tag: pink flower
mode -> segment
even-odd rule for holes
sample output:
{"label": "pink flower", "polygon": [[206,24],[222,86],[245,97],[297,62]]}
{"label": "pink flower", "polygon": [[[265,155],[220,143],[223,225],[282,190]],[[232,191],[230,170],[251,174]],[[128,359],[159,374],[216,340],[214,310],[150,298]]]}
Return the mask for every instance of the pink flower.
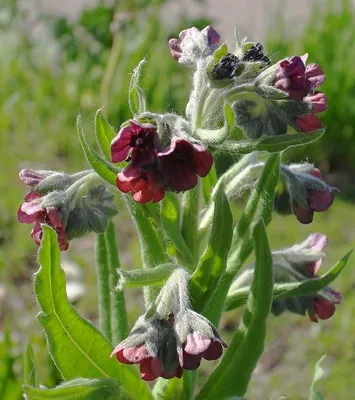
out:
{"label": "pink flower", "polygon": [[183,139],[172,140],[171,144],[158,154],[159,166],[160,171],[164,178],[168,187],[172,190],[179,192],[188,190],[196,186],[198,181],[197,176],[204,177],[207,175],[211,168],[213,163],[213,158],[210,152],[202,146]]}
{"label": "pink flower", "polygon": [[[326,189],[323,191],[311,190],[307,190],[307,198],[308,208],[303,208],[300,204],[296,204],[295,209],[295,213],[297,218],[300,222],[304,224],[310,224],[313,220],[313,216],[314,212],[321,212],[325,211],[332,205],[334,198],[333,192],[335,191],[338,192],[338,189],[327,185]],[[316,168],[309,174],[318,179],[324,181],[319,169]]]}
{"label": "pink flower", "polygon": [[38,185],[46,176],[41,174],[40,171],[36,171],[29,169],[24,169],[20,171],[19,176],[22,182],[29,186],[34,187]]}
{"label": "pink flower", "polygon": [[119,344],[114,350],[111,355],[111,358],[114,354],[118,361],[124,364],[140,364],[140,370],[142,379],[146,381],[152,381],[158,378],[158,377],[162,377],[166,379],[170,379],[176,377],[181,378],[183,374],[183,370],[180,365],[177,365],[176,369],[171,372],[165,371],[162,365],[161,361],[158,356],[155,356],[150,353],[146,344],[142,344],[132,347],[125,347],[124,344]]}
{"label": "pink flower", "polygon": [[146,171],[141,169],[135,168],[131,165],[130,165],[118,174],[116,180],[117,188],[124,193],[131,192],[133,199],[141,203],[145,203],[151,201],[155,203],[161,201],[165,194],[165,190],[163,186],[160,182],[160,178],[158,172],[152,169]]}
{"label": "pink flower", "polygon": [[202,357],[207,360],[216,360],[221,357],[223,350],[222,346],[227,347],[225,343],[217,336],[213,338],[205,337],[199,332],[194,331],[188,335],[186,341],[183,346],[182,350],[179,351],[179,360],[180,364],[184,369],[188,370],[192,370],[197,369],[200,365]]}
{"label": "pink flower", "polygon": [[25,201],[18,210],[18,221],[22,223],[35,224],[31,232],[31,237],[37,245],[40,245],[43,235],[41,224],[46,224],[53,228],[57,234],[59,246],[61,251],[67,250],[69,246],[69,243],[66,236],[65,228],[63,224],[63,217],[60,211],[54,207],[43,208],[41,205],[43,198],[31,191],[25,197]]}
{"label": "pink flower", "polygon": [[277,64],[278,67],[274,86],[279,89],[284,91],[289,94],[290,99],[300,101],[325,81],[325,75],[320,66],[316,64],[305,64],[307,56],[298,57],[300,56],[293,56],[289,59],[284,59]]}
{"label": "pink flower", "polygon": [[129,125],[121,129],[115,138],[111,143],[111,154],[112,162],[120,162],[125,161],[129,156],[131,159],[132,167],[137,168],[154,163],[158,155],[156,155],[159,145],[159,138],[155,126],[149,123],[143,124],[137,121],[130,120]]}
{"label": "pink flower", "polygon": [[[169,45],[171,54],[175,60],[180,61],[184,54],[184,43],[188,43],[190,42],[189,46],[196,46],[197,51],[193,53],[200,53],[200,55],[205,56],[211,54],[217,47],[220,42],[220,36],[211,26],[207,26],[201,31],[194,27],[184,30],[179,34],[179,39],[174,38],[169,40]],[[192,62],[188,59],[188,63]]]}

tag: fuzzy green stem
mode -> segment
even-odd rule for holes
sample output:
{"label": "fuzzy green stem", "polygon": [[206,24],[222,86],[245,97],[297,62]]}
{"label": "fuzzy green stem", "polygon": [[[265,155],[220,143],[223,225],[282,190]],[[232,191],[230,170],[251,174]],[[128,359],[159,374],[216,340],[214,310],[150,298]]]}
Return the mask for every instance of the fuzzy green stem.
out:
{"label": "fuzzy green stem", "polygon": [[120,268],[120,264],[114,224],[111,220],[105,234],[108,258],[109,278],[110,301],[111,317],[111,331],[113,343],[118,343],[127,337],[129,329],[128,328],[128,323],[125,298],[123,291],[116,291],[115,287],[117,283],[117,272]]}
{"label": "fuzzy green stem", "polygon": [[111,342],[112,339],[111,334],[111,318],[110,297],[109,274],[108,259],[108,255],[106,251],[106,243],[105,234],[97,234],[96,237],[96,244],[95,248],[96,262],[97,284],[98,305],[99,323],[99,327],[101,331],[107,338]]}
{"label": "fuzzy green stem", "polygon": [[182,216],[181,231],[187,245],[190,249],[192,256],[192,263],[188,266],[190,273],[194,271],[198,260],[199,252],[198,220],[200,201],[200,196],[201,188],[199,183],[195,188],[185,192],[183,195],[182,206]]}

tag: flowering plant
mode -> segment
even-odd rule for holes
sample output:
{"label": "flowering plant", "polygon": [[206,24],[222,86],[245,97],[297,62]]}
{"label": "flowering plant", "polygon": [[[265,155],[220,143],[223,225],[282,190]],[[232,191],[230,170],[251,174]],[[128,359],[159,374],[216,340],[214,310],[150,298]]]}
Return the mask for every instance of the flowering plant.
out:
{"label": "flowering plant", "polygon": [[[315,212],[325,212],[332,204],[337,189],[326,184],[319,170],[309,163],[285,165],[280,163],[280,153],[291,146],[302,146],[318,140],[325,132],[316,114],[326,110],[327,98],[318,89],[326,77],[319,65],[307,64],[307,55],[291,57],[273,64],[260,43],[237,39],[233,48],[221,42],[219,34],[210,26],[200,30],[191,28],[181,32],[179,38],[169,40],[171,53],[175,60],[193,70],[193,86],[184,116],[171,112],[159,114],[149,110],[140,83],[144,60],[134,69],[129,90],[129,101],[132,117],[115,132],[99,110],[96,115],[95,135],[101,155],[89,143],[84,135],[80,117],[77,124],[79,140],[91,169],[70,175],[62,172],[24,170],[20,172],[20,179],[31,188],[18,212],[19,222],[34,224],[31,236],[39,247],[40,268],[34,279],[34,292],[40,308],[38,318],[45,332],[49,351],[65,382],[52,390],[37,386],[30,346],[26,359],[26,379],[24,390],[28,399],[74,396],[82,398],[183,399],[221,399],[240,398],[246,394],[252,373],[264,349],[267,317],[271,314],[280,315],[287,310],[302,315],[308,314],[312,321],[331,318],[341,300],[340,294],[328,286],[341,272],[349,257],[349,253],[325,274],[318,275],[327,240],[324,234],[313,234],[302,243],[286,249],[271,252],[265,228],[271,221],[273,211],[296,215],[300,223],[311,224]],[[60,266],[60,250],[66,251],[70,241],[90,231],[96,232],[99,329],[78,314],[66,298],[64,273]],[[114,195],[120,193],[137,229],[142,257],[142,268],[127,270],[120,268],[113,219],[117,212]],[[129,332],[125,293],[131,287],[143,287],[145,310]],[[230,343],[226,343],[217,331],[223,312],[244,306],[241,321]],[[203,360],[221,360],[203,385],[198,384],[197,370]],[[223,174],[217,174],[213,161],[225,152],[239,157]],[[232,200],[247,192],[249,196],[243,212],[235,223],[231,208]],[[246,268],[241,269],[254,250],[255,262]],[[134,365],[139,363],[140,375]],[[153,387],[145,381],[154,381]]]}

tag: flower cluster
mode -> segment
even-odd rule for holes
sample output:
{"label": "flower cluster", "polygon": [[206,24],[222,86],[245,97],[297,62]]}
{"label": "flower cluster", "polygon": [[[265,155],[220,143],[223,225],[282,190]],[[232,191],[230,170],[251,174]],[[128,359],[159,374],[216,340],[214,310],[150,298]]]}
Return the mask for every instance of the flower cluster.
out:
{"label": "flower cluster", "polygon": [[[273,271],[275,284],[283,284],[300,282],[316,278],[324,257],[323,249],[327,244],[327,239],[325,235],[318,233],[310,235],[305,241],[288,248],[272,252],[273,264]],[[318,322],[318,318],[323,320],[328,319],[335,313],[335,306],[341,302],[341,297],[340,293],[330,287],[325,287],[312,295],[286,297],[274,299],[272,305],[271,311],[276,316],[280,316],[285,310],[301,315],[308,313],[310,319],[314,322]],[[236,292],[240,289],[250,286],[254,275],[254,266],[250,264],[250,267],[241,273],[233,283],[230,292]]]}
{"label": "flower cluster", "polygon": [[154,304],[149,311],[138,319],[128,337],[114,349],[111,356],[116,356],[117,360],[125,364],[140,364],[141,378],[147,381],[152,381],[159,377],[167,379],[175,377],[181,378],[184,370],[193,370],[199,367],[202,358],[209,360],[217,360],[222,354],[222,348],[227,346],[220,338],[215,328],[206,318],[190,309],[187,288],[189,276],[183,269],[177,269],[170,277],[157,298]]}
{"label": "flower cluster", "polygon": [[[303,242],[288,249],[273,252],[275,282],[280,283],[305,280],[316,278],[324,256],[323,249],[327,244],[327,239],[325,235],[317,233],[311,235]],[[318,318],[323,320],[328,319],[335,313],[335,305],[340,304],[341,298],[340,293],[330,287],[326,287],[312,296],[300,296],[274,300],[272,307],[272,311],[274,315],[279,315],[287,309],[292,312],[303,315],[307,312],[310,318],[314,322],[318,322]]]}
{"label": "flower cluster", "polygon": [[174,137],[165,147],[161,148],[161,142],[156,128],[153,124],[130,120],[128,125],[122,128],[111,143],[111,156],[113,162],[131,161],[129,165],[122,171],[118,173],[116,181],[118,189],[125,193],[130,192],[135,200],[142,203],[151,201],[158,202],[163,198],[166,190],[178,192],[189,190],[197,185],[197,175],[203,177],[207,175],[213,163],[213,158],[210,152],[201,145],[186,138]]}
{"label": "flower cluster", "polygon": [[[327,185],[324,180],[319,169],[315,168],[312,164],[292,164],[288,166],[282,165],[281,170],[281,175],[286,187],[286,191],[281,194],[281,201],[288,203],[283,209],[288,213],[286,210],[293,211],[299,221],[304,224],[310,224],[313,220],[314,212],[321,212],[325,211],[333,204],[334,198],[334,194],[339,192],[337,188]],[[280,204],[280,199],[277,195],[276,204]],[[279,208],[276,206],[276,210]]]}
{"label": "flower cluster", "polygon": [[71,239],[82,236],[90,230],[100,234],[107,229],[109,219],[118,213],[113,201],[113,195],[107,190],[103,184],[97,182],[98,177],[90,171],[69,175],[52,171],[37,171],[25,169],[19,173],[21,181],[32,188],[25,196],[24,201],[19,208],[17,214],[19,222],[33,225],[31,236],[37,245],[40,245],[43,235],[42,224],[50,226],[57,234],[60,250],[67,250]]}
{"label": "flower cluster", "polygon": [[[277,63],[276,75],[273,83],[275,87],[287,93],[290,99],[297,101],[305,101],[313,105],[313,113],[318,113],[326,110],[327,106],[327,100],[325,94],[315,90],[325,81],[325,75],[320,66],[316,64],[306,64],[308,54],[301,57],[295,56],[281,61]],[[308,132],[322,127],[321,121],[312,113],[310,113],[297,118],[296,122],[301,131]]]}

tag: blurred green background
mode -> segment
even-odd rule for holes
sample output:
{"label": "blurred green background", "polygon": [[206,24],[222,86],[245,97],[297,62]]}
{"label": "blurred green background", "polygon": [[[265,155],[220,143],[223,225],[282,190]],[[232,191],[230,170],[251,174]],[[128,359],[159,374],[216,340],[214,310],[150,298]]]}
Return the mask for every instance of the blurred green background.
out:
{"label": "blurred green background", "polygon": [[[29,236],[30,226],[17,223],[16,212],[26,190],[17,177],[21,168],[57,169],[71,172],[88,168],[76,137],[75,120],[78,113],[82,113],[88,138],[93,133],[94,112],[102,106],[111,124],[116,128],[130,117],[127,101],[127,91],[130,74],[135,66],[143,57],[147,57],[142,86],[146,89],[150,110],[157,112],[165,110],[183,111],[190,88],[190,72],[171,59],[167,41],[182,29],[193,25],[201,27],[213,22],[231,40],[234,25],[243,18],[242,34],[247,32],[251,39],[262,39],[273,61],[289,55],[309,53],[309,61],[319,63],[328,77],[322,88],[329,98],[329,108],[322,118],[328,131],[321,141],[300,151],[287,152],[286,159],[313,161],[321,168],[329,183],[340,187],[342,194],[328,212],[317,215],[312,226],[300,226],[294,218],[275,217],[269,229],[270,244],[275,249],[302,241],[312,232],[326,233],[329,238],[328,256],[324,269],[330,266],[355,245],[355,142],[355,11],[351,0],[303,2],[272,1],[273,15],[266,11],[270,0],[240,1],[225,0],[219,3],[177,1],[170,5],[163,0],[125,0],[117,2],[91,1],[89,6],[81,0],[76,17],[68,17],[37,7],[38,3],[0,0],[0,310],[0,400],[15,400],[21,398],[22,355],[28,338],[33,342],[36,360],[41,363],[40,382],[50,387],[61,380],[59,374],[43,350],[44,340],[39,324],[35,321],[36,307],[32,296],[31,278],[37,267],[36,248]],[[355,271],[350,264],[334,286],[343,293],[343,301],[332,319],[318,324],[311,323],[307,317],[284,315],[280,318],[270,317],[268,343],[265,353],[255,373],[248,399],[255,400],[277,399],[284,394],[290,399],[306,399],[316,361],[324,354],[328,355],[324,363],[328,375],[318,385],[326,400],[350,400],[355,398],[355,381],[352,376],[355,366],[355,320],[351,320],[355,309]],[[76,281],[85,289],[77,303],[78,308],[88,319],[96,320],[96,293],[92,235],[73,242],[63,257],[65,264],[75,263]],[[140,265],[138,244],[129,218],[123,211],[116,219],[123,267],[135,268]],[[229,312],[224,319],[222,335],[228,340],[238,322],[238,312]],[[135,294],[128,300],[131,323],[143,309]],[[172,18],[170,11],[178,3],[182,5]],[[235,204],[235,214],[240,213],[243,204]],[[74,6],[75,0],[68,3],[68,10]],[[230,8],[235,10],[235,23]]]}

